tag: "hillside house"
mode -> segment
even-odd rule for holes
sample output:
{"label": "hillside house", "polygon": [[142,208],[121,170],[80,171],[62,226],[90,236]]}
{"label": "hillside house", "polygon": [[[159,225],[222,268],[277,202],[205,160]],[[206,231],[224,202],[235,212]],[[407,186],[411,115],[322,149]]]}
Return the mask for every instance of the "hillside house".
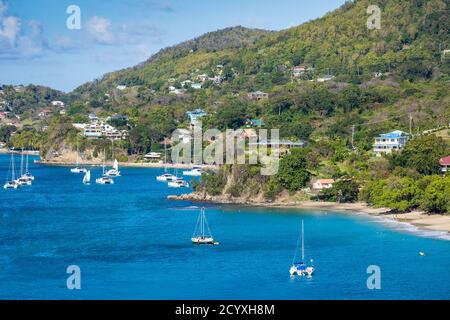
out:
{"label": "hillside house", "polygon": [[259,101],[264,100],[269,98],[269,94],[261,91],[258,91],[254,92],[248,93],[248,97],[250,100],[254,100]]}
{"label": "hillside house", "polygon": [[334,179],[319,179],[313,183],[312,188],[313,190],[317,191],[321,191],[323,190],[332,188],[335,181]]}
{"label": "hillside house", "polygon": [[378,137],[375,138],[375,143],[373,146],[373,151],[377,157],[381,157],[382,154],[389,154],[393,151],[397,151],[403,148],[406,144],[410,137],[410,135],[400,130],[397,130],[386,134],[382,134]]}
{"label": "hillside house", "polygon": [[448,156],[441,159],[440,159],[439,163],[441,167],[441,173],[445,174],[449,172],[450,172],[450,156]]}
{"label": "hillside house", "polygon": [[191,127],[193,127],[197,125],[198,121],[200,121],[201,118],[207,115],[207,113],[202,109],[197,109],[193,111],[190,111],[186,113],[189,119]]}

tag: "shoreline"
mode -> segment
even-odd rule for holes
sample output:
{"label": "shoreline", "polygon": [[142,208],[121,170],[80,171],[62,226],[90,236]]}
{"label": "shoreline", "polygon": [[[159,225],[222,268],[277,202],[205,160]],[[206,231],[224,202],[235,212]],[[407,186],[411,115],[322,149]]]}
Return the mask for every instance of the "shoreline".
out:
{"label": "shoreline", "polygon": [[349,214],[363,213],[375,217],[383,218],[391,222],[402,223],[406,223],[421,230],[429,231],[444,232],[450,235],[450,215],[428,214],[424,212],[417,211],[401,214],[393,214],[390,209],[382,208],[374,208],[365,203],[343,203],[325,202],[305,201],[277,202],[269,203],[265,202],[239,201],[222,197],[212,197],[196,194],[189,194],[178,196],[169,196],[168,200],[200,202],[227,205],[241,205],[251,207],[269,208],[290,209],[301,209],[320,210],[338,212]]}
{"label": "shoreline", "polygon": [[[148,163],[138,163],[120,162],[119,165],[120,167],[131,168],[146,168],[165,169],[163,168],[172,169],[191,169],[196,165],[190,164],[180,164]],[[100,167],[103,165],[101,162],[93,161],[82,161],[78,163],[72,162],[50,161],[40,160],[33,162],[36,164],[48,166],[73,167],[78,165],[79,166]],[[216,167],[207,165],[203,165],[202,168],[213,170],[217,169]],[[112,166],[114,162],[105,162],[105,166]]]}

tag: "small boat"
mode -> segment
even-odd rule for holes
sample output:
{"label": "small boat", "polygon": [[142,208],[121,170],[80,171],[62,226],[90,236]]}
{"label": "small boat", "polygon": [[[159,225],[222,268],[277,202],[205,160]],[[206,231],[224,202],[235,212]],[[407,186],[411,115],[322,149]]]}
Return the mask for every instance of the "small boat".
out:
{"label": "small boat", "polygon": [[119,164],[117,160],[117,158],[114,162],[113,167],[112,169],[107,171],[106,174],[106,176],[113,177],[120,177],[121,175],[120,171],[119,170]]}
{"label": "small boat", "polygon": [[103,176],[105,177],[103,177],[96,179],[96,183],[98,184],[105,185],[110,185],[114,184],[114,180],[109,177]]}
{"label": "small boat", "polygon": [[193,167],[193,169],[188,171],[183,171],[183,175],[186,176],[198,177],[202,176],[204,172],[203,171],[201,167]]}
{"label": "small boat", "polygon": [[[14,157],[13,153],[11,153],[11,157],[10,166],[9,168],[11,176],[11,180],[6,182],[4,185],[4,189],[16,189],[20,186],[17,180],[16,179],[15,167],[14,162]],[[9,172],[8,175],[9,177]]]}
{"label": "small boat", "polygon": [[71,173],[79,174],[88,172],[87,171],[87,169],[79,166],[79,147],[77,142],[77,154],[76,167],[71,169]]}
{"label": "small boat", "polygon": [[30,181],[34,181],[35,179],[35,178],[29,171],[29,153],[27,153],[26,158],[26,163],[25,172],[22,176],[22,178],[28,179]]}
{"label": "small boat", "polygon": [[195,228],[193,236],[191,240],[193,244],[200,245],[219,245],[219,243],[215,241],[212,235],[206,218],[205,210],[206,209],[202,208]]}
{"label": "small boat", "polygon": [[189,188],[189,183],[181,179],[177,179],[177,180],[169,182],[168,181],[168,186],[172,188]]}
{"label": "small boat", "polygon": [[90,184],[91,178],[91,172],[92,171],[88,170],[85,175],[83,179],[83,184],[87,185]]}
{"label": "small boat", "polygon": [[157,181],[162,182],[170,182],[178,180],[179,178],[174,175],[167,173],[166,173],[162,175],[157,177]]}
{"label": "small boat", "polygon": [[304,237],[304,223],[302,219],[301,243],[302,241],[302,258],[300,262],[296,262],[298,247],[298,243],[297,246],[296,253],[295,255],[293,264],[291,268],[290,267],[290,272],[291,276],[303,276],[312,277],[313,274],[315,270],[314,266],[312,264],[313,259],[312,261],[311,259],[311,265],[307,266],[305,262]]}
{"label": "small boat", "polygon": [[105,163],[103,162],[102,170],[103,170],[101,178],[96,179],[96,183],[98,184],[105,185],[110,185],[114,184],[114,180],[110,177],[106,176],[105,171]]}
{"label": "small boat", "polygon": [[17,184],[20,186],[31,186],[33,180],[27,176],[26,175],[24,172],[24,151],[22,148],[21,161],[20,174],[20,178],[16,180]]}

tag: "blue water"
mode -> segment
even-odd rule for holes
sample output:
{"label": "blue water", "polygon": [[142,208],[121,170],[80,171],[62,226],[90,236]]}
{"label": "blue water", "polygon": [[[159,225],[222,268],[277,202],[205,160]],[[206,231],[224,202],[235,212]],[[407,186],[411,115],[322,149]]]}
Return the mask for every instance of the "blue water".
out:
{"label": "blue water", "polygon": [[[81,183],[82,175],[71,174],[68,168],[49,167],[32,165],[32,171],[36,178],[34,186],[15,190],[0,190],[0,299],[450,299],[450,241],[415,235],[411,230],[395,230],[384,222],[370,217],[309,211],[207,206],[207,214],[214,236],[222,245],[214,247],[194,247],[190,242],[199,211],[195,204],[167,201],[166,196],[175,192],[154,180],[161,170],[145,169],[123,169],[123,177],[116,179],[116,184],[111,186],[85,186]],[[301,219],[305,221],[307,259],[314,258],[317,272],[312,279],[291,279],[289,273],[299,232]],[[70,265],[78,265],[81,269],[81,290],[68,291],[66,268]],[[368,276],[365,271],[369,265],[378,265],[381,269],[381,290],[368,290],[366,283]],[[0,155],[0,177],[6,177],[9,157]],[[93,178],[100,174],[100,169],[94,169]],[[421,257],[418,252],[427,252],[427,257]]]}

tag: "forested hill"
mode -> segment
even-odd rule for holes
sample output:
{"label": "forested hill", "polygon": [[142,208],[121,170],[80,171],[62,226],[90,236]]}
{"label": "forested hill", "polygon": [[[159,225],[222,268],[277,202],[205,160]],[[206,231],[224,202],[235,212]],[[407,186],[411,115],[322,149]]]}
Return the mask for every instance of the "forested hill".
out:
{"label": "forested hill", "polygon": [[2,110],[11,112],[18,115],[22,115],[26,112],[32,112],[49,106],[53,100],[64,100],[65,96],[63,92],[46,87],[34,85],[22,86],[0,85],[0,106]]}
{"label": "forested hill", "polygon": [[[184,80],[196,71],[209,73],[218,63],[225,66],[226,79],[231,86],[250,90],[268,89],[275,85],[287,84],[290,80],[289,68],[301,64],[306,64],[315,68],[315,75],[331,74],[341,81],[360,81],[371,76],[375,72],[392,72],[407,80],[430,79],[443,72],[448,72],[448,64],[442,64],[441,59],[443,49],[448,48],[450,41],[449,0],[360,0],[348,2],[340,8],[319,19],[279,32],[267,32],[242,28],[231,28],[207,34],[197,39],[163,50],[139,66],[106,75],[102,80],[84,85],[75,92],[79,94],[94,93],[106,91],[118,85],[137,86],[147,86],[155,90],[163,89],[168,79]],[[370,15],[366,9],[371,5],[378,5],[381,10],[381,29],[369,30],[366,25]]]}

